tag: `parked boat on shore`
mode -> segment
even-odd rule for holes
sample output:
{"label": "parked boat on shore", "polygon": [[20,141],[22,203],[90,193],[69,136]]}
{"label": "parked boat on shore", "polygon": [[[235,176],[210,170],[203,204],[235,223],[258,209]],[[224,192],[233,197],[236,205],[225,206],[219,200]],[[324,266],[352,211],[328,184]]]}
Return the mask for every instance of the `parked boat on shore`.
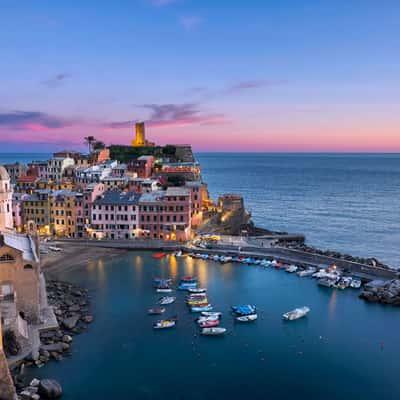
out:
{"label": "parked boat on shore", "polygon": [[283,319],[291,321],[291,320],[295,320],[301,318],[305,316],[310,312],[310,308],[306,306],[300,308],[298,308],[283,314]]}

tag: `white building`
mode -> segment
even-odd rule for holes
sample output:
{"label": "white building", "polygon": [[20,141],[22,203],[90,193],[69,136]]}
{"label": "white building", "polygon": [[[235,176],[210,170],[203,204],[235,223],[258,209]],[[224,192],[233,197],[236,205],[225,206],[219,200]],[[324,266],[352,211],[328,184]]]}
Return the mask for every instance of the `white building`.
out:
{"label": "white building", "polygon": [[65,168],[76,165],[74,159],[67,157],[68,158],[56,157],[47,161],[47,179],[49,179],[55,181],[61,181]]}

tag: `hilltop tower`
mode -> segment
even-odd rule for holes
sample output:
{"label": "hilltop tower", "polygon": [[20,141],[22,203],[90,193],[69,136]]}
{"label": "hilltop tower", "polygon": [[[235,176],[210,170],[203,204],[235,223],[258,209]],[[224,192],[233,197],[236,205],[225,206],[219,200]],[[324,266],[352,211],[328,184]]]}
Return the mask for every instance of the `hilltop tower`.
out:
{"label": "hilltop tower", "polygon": [[10,178],[5,168],[0,165],[0,231],[3,231],[13,229],[12,204],[13,189],[10,182]]}
{"label": "hilltop tower", "polygon": [[147,141],[145,135],[145,126],[144,122],[140,122],[135,124],[135,128],[136,136],[135,140],[132,140],[132,146],[135,147],[151,147],[155,145],[154,143]]}

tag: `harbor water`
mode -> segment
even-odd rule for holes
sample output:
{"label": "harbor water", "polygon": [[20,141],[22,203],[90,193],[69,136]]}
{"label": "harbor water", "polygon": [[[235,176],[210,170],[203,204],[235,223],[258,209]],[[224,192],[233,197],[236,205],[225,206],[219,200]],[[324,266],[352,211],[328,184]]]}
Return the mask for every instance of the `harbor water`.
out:
{"label": "harbor water", "polygon": [[[287,399],[295,396],[299,399],[397,399],[400,395],[400,386],[398,382],[400,351],[398,336],[400,328],[399,309],[366,303],[357,298],[358,291],[353,289],[339,290],[320,287],[312,278],[301,278],[281,270],[236,264],[221,264],[211,261],[171,256],[158,260],[152,258],[150,253],[131,252],[121,256],[90,263],[85,267],[62,273],[61,278],[89,288],[92,298],[95,320],[87,332],[75,337],[72,356],[60,362],[51,362],[42,368],[30,370],[31,377],[51,377],[59,380],[65,391],[64,400],[93,399],[186,399],[190,400],[218,398]],[[208,288],[208,297],[215,310],[224,312],[221,323],[229,331],[224,337],[201,337],[194,321],[196,315],[189,312],[184,301],[186,292],[177,292],[177,301],[167,307],[166,317],[178,314],[177,326],[169,330],[153,331],[152,324],[158,317],[146,315],[147,308],[154,306],[159,296],[152,287],[153,277],[173,278],[176,283],[180,277],[188,274],[198,277],[200,286]],[[251,324],[235,323],[229,311],[230,306],[242,303],[256,304],[260,318]],[[309,306],[311,310],[307,317],[296,321],[282,321],[282,313],[303,305]]]}

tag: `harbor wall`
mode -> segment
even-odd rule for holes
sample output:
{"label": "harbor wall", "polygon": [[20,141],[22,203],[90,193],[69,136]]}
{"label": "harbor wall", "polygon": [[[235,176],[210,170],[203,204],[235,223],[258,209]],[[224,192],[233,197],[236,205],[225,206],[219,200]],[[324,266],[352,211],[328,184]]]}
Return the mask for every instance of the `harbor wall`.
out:
{"label": "harbor wall", "polygon": [[1,316],[0,318],[0,400],[13,400],[16,398],[16,394],[15,389],[11,375],[8,366],[7,360],[3,350],[2,335]]}

